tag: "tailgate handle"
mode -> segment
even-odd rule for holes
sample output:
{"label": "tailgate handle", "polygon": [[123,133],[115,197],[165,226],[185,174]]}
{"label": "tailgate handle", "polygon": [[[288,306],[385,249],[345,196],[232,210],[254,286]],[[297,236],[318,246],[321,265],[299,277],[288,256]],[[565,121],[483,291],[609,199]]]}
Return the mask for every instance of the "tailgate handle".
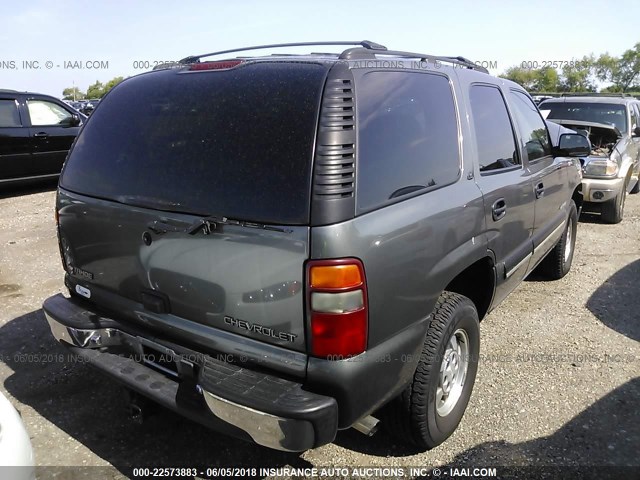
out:
{"label": "tailgate handle", "polygon": [[159,292],[153,291],[141,291],[141,300],[143,305],[145,309],[155,313],[161,314],[166,313],[170,313],[170,302],[168,296]]}
{"label": "tailgate handle", "polygon": [[170,223],[162,221],[155,220],[147,224],[147,228],[154,233],[158,235],[164,234],[170,232],[185,232],[185,224],[181,225],[177,225]]}

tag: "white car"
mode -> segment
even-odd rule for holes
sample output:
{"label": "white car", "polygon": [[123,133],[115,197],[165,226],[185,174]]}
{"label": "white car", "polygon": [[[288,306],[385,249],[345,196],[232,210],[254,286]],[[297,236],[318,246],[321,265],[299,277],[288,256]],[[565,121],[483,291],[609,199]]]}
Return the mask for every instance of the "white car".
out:
{"label": "white car", "polygon": [[[25,428],[19,413],[4,395],[0,391],[0,465],[4,477],[14,480],[35,480],[34,458],[29,436]],[[9,469],[5,467],[16,467]],[[5,476],[9,472],[9,476]]]}

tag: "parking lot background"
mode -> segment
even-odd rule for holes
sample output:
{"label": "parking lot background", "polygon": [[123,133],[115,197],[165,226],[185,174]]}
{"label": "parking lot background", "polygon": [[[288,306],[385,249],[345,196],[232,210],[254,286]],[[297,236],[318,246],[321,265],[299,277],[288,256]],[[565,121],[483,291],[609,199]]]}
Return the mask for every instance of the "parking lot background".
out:
{"label": "parking lot background", "polygon": [[487,465],[640,465],[640,195],[628,196],[624,222],[617,225],[601,224],[597,215],[583,215],[578,228],[577,245],[572,270],[564,279],[550,283],[530,278],[481,323],[481,358],[474,393],[460,427],[448,441],[427,453],[408,449],[381,431],[369,439],[352,430],[340,432],[334,443],[301,454],[277,452],[212,432],[163,409],[156,412],[140,426],[128,420],[126,396],[118,385],[84,364],[73,361],[51,336],[40,306],[46,297],[63,291],[63,273],[56,240],[54,218],[55,185],[14,189],[0,194],[0,371],[3,392],[20,411],[31,439],[38,465],[93,466],[216,465],[270,467],[346,466]]}

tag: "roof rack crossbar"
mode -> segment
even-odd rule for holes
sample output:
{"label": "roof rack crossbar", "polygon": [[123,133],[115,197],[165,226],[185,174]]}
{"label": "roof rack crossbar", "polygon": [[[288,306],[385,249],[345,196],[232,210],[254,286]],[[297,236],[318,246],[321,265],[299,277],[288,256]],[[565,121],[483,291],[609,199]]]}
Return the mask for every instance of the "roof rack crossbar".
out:
{"label": "roof rack crossbar", "polygon": [[286,47],[309,46],[322,46],[339,45],[343,46],[348,45],[359,45],[365,49],[370,50],[385,51],[386,47],[375,42],[365,40],[360,41],[338,41],[316,42],[307,42],[287,43],[263,45],[233,49],[219,51],[197,55],[189,56],[182,59],[178,62],[185,64],[198,62],[201,58],[231,53],[244,51],[264,49]]}
{"label": "roof rack crossbar", "polygon": [[447,56],[439,56],[427,54],[411,52],[390,50],[379,51],[375,51],[359,48],[351,48],[343,52],[338,58],[348,60],[357,58],[361,55],[365,55],[369,58],[379,55],[387,55],[411,58],[418,58],[424,61],[430,60],[433,62],[441,62],[459,65],[485,73],[489,73],[487,69],[464,57],[459,56],[455,57]]}

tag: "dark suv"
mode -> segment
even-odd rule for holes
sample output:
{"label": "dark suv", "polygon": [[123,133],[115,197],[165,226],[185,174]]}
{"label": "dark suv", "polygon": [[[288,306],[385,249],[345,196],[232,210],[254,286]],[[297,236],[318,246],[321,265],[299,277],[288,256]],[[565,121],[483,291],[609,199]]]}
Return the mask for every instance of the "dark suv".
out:
{"label": "dark suv", "polygon": [[32,179],[54,178],[59,175],[68,152],[79,131],[81,124],[86,118],[61,101],[51,96],[34,93],[8,90],[0,90],[0,185]]}
{"label": "dark suv", "polygon": [[579,156],[589,152],[586,138],[574,133],[559,135],[556,148],[533,101],[519,85],[492,76],[466,59],[393,51],[366,40],[338,54],[278,55],[202,60],[228,51],[187,58],[177,64],[125,80],[107,95],[78,138],[61,177],[56,210],[59,240],[70,298],[58,295],[45,300],[44,309],[54,337],[98,368],[131,389],[204,424],[272,448],[299,451],[332,442],[338,429],[353,427],[371,435],[379,420],[404,440],[426,449],[442,442],[455,430],[466,408],[475,379],[479,347],[479,320],[495,307],[536,267],[552,279],[568,273],[574,252],[577,212],[581,205]]}

